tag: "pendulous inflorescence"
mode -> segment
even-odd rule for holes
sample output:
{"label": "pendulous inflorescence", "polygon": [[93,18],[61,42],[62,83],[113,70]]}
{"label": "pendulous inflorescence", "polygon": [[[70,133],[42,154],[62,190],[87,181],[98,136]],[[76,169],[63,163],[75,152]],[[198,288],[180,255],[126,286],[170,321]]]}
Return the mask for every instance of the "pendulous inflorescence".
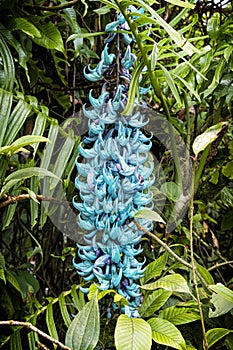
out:
{"label": "pendulous inflorescence", "polygon": [[[137,280],[143,276],[144,270],[144,261],[140,261],[136,258],[142,251],[140,243],[143,232],[138,229],[133,220],[136,213],[143,208],[153,208],[152,194],[150,188],[154,181],[153,169],[154,163],[149,151],[152,145],[151,136],[146,136],[143,130],[148,121],[139,101],[135,101],[134,109],[130,116],[124,116],[123,112],[128,99],[128,89],[131,76],[130,71],[133,67],[137,57],[131,53],[131,43],[133,39],[129,34],[123,34],[125,52],[109,53],[109,44],[118,36],[115,32],[126,28],[127,24],[123,16],[119,14],[116,21],[106,25],[106,31],[110,33],[101,56],[101,60],[95,68],[88,67],[84,69],[84,76],[89,80],[94,82],[102,79],[105,74],[117,71],[118,78],[114,87],[112,83],[104,82],[100,96],[97,98],[93,96],[93,89],[89,93],[90,108],[83,106],[83,112],[88,121],[88,135],[84,137],[78,148],[79,154],[77,164],[78,175],[75,182],[75,186],[79,191],[79,196],[74,197],[73,202],[74,207],[79,211],[78,220],[78,225],[84,232],[85,245],[77,244],[79,262],[74,261],[74,266],[84,281],[93,281],[100,290],[114,289],[127,300],[128,305],[123,307],[123,311],[130,317],[139,317],[138,310],[141,295]],[[152,230],[152,224],[144,219],[138,219],[140,224],[148,230]],[[149,89],[139,88],[140,96]],[[139,11],[130,5],[129,11],[134,12]]]}

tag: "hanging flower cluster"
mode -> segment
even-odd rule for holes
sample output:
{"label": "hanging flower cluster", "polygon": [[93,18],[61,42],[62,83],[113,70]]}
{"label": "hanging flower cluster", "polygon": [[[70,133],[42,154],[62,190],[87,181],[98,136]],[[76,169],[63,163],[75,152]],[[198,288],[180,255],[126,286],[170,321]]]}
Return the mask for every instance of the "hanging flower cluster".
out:
{"label": "hanging flower cluster", "polygon": [[[78,222],[79,227],[85,231],[84,238],[86,245],[78,244],[78,255],[80,262],[74,262],[74,266],[85,281],[94,281],[100,290],[114,289],[129,302],[123,311],[130,317],[139,317],[137,309],[140,304],[140,295],[139,285],[135,282],[142,277],[144,270],[143,265],[145,261],[138,261],[136,257],[143,251],[139,244],[143,233],[134,224],[133,219],[138,210],[148,207],[153,208],[152,195],[150,188],[154,181],[153,170],[154,164],[149,152],[152,144],[151,137],[146,136],[141,129],[149,122],[136,102],[134,113],[126,117],[121,113],[126,106],[128,85],[119,84],[115,88],[108,91],[106,82],[98,99],[94,98],[92,89],[89,94],[90,108],[83,107],[84,114],[88,119],[89,133],[79,146],[79,157],[77,163],[78,176],[75,183],[81,202],[74,198],[73,205],[79,211]],[[100,63],[93,69],[89,66],[84,72],[85,77],[91,81],[97,81],[108,71],[114,71],[116,54],[108,53],[109,38],[102,53]],[[136,60],[128,44],[124,56],[120,58],[120,74],[130,79],[130,69]],[[119,14],[118,20],[106,26],[107,31],[112,32],[110,37],[113,39],[115,31],[123,26],[126,20]],[[148,230],[152,230],[151,223],[143,219],[139,219],[140,224]],[[141,93],[146,92],[142,88]],[[128,35],[126,42],[130,39]]]}

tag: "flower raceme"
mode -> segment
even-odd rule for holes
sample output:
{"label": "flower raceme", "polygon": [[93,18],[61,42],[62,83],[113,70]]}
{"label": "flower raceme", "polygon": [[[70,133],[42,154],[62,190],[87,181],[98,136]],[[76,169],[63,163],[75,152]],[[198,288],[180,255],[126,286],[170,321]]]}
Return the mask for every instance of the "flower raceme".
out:
{"label": "flower raceme", "polygon": [[[74,261],[74,267],[85,282],[94,281],[100,290],[114,289],[127,300],[128,304],[122,310],[131,317],[139,317],[137,309],[140,304],[140,295],[139,285],[135,282],[143,276],[144,268],[144,261],[138,261],[136,257],[142,252],[140,243],[143,232],[138,230],[133,220],[136,213],[145,207],[153,208],[151,186],[154,181],[153,169],[154,165],[153,160],[149,152],[152,144],[150,136],[145,135],[141,129],[147,124],[148,120],[136,101],[134,111],[131,115],[126,117],[122,113],[127,101],[127,86],[122,84],[111,90],[107,91],[107,83],[104,83],[101,94],[98,98],[93,97],[93,90],[89,91],[90,108],[83,107],[83,112],[88,121],[88,135],[84,137],[78,148],[79,156],[76,164],[78,173],[75,183],[76,187],[79,191],[79,196],[74,197],[73,202],[74,207],[79,211],[78,220],[79,227],[85,231],[84,238],[86,245],[77,245],[79,262]],[[91,81],[100,80],[107,71],[114,69],[116,55],[108,53],[108,41],[101,55],[101,59],[95,68],[88,67],[88,72],[84,68],[84,76]],[[129,44],[121,60],[120,73],[130,79],[130,69],[133,65],[136,58],[131,52]],[[126,23],[119,14],[117,21],[107,26],[108,31],[113,32]],[[144,219],[139,219],[140,224],[148,230],[152,230],[152,225]]]}

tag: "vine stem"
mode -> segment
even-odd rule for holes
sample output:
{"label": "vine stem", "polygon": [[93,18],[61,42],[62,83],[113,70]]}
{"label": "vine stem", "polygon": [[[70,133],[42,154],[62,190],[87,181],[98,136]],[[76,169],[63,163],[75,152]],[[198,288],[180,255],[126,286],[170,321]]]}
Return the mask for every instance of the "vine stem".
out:
{"label": "vine stem", "polygon": [[[142,226],[140,225],[138,221],[134,219],[134,222],[137,227],[139,230],[144,232],[149,236],[154,239],[158,243],[179,262],[190,269],[192,269],[192,264],[189,263],[180,257],[164,242],[158,237],[151,232],[146,229]],[[195,269],[196,274],[203,284],[207,290],[211,293],[212,293],[208,285],[201,275],[200,275],[198,271],[196,271],[196,267],[194,267]]]}
{"label": "vine stem", "polygon": [[53,338],[36,327],[29,322],[25,322],[10,320],[6,321],[0,321],[0,326],[17,326],[24,327],[34,332],[35,332],[44,338],[57,345],[62,349],[67,350],[71,350],[71,348],[70,348],[59,341]]}
{"label": "vine stem", "polygon": [[195,156],[193,165],[192,176],[191,196],[190,203],[190,252],[192,269],[193,275],[193,279],[194,287],[196,292],[196,296],[199,310],[201,321],[202,330],[203,336],[203,340],[204,350],[208,350],[208,344],[206,336],[205,326],[203,313],[201,303],[198,287],[197,278],[197,272],[195,264],[194,254],[193,239],[193,222],[194,206],[195,186],[195,174],[197,159]]}

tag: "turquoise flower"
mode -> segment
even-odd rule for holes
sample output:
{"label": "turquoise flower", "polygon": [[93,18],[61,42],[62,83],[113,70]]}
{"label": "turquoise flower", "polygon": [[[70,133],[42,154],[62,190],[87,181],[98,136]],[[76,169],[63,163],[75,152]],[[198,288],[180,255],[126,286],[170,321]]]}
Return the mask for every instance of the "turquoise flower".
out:
{"label": "turquoise flower", "polygon": [[[114,289],[127,300],[128,304],[121,310],[131,317],[139,317],[137,309],[141,301],[141,294],[137,281],[142,277],[145,270],[143,261],[139,261],[136,257],[142,253],[142,249],[139,245],[144,232],[139,230],[133,220],[136,213],[143,208],[153,208],[153,195],[150,188],[154,182],[154,177],[153,173],[154,165],[150,152],[152,135],[145,135],[142,129],[148,124],[148,119],[142,109],[136,107],[131,116],[125,117],[122,113],[127,101],[127,87],[123,83],[111,90],[107,89],[107,83],[104,83],[100,97],[95,97],[92,89],[89,93],[89,100],[91,107],[83,106],[83,112],[88,121],[88,135],[84,137],[78,148],[79,155],[76,163],[78,175],[74,183],[80,194],[73,198],[73,206],[79,211],[78,220],[78,225],[84,232],[84,241],[86,245],[78,245],[77,258],[73,262],[75,268],[85,282],[93,281],[100,290]],[[91,81],[100,80],[106,72],[115,64],[115,55],[108,52],[108,42],[101,55],[101,59],[95,68],[88,67],[88,72],[84,68],[84,76]],[[136,58],[128,44],[120,63],[120,76],[130,77],[130,70],[133,66]],[[112,34],[119,29],[128,29],[124,17],[120,14],[115,21],[106,26],[106,31]],[[139,223],[148,230],[152,230],[152,224],[144,219],[138,219]],[[135,7],[129,6],[129,12],[142,14],[142,9],[138,12]],[[140,95],[148,91],[141,88]],[[111,313],[109,309],[107,313],[109,318]],[[81,288],[85,293],[89,290]],[[113,302],[113,308],[118,308]],[[135,101],[135,107],[139,106]]]}

